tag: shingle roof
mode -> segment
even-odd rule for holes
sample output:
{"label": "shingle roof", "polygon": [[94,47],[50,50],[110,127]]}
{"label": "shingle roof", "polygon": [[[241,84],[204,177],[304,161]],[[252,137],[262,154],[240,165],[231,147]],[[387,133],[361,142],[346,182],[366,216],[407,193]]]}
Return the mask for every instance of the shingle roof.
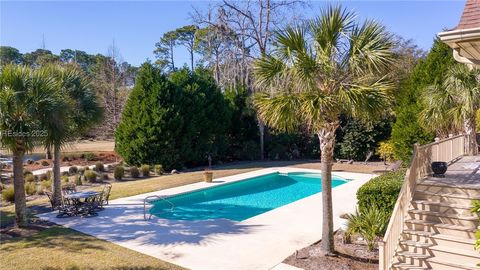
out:
{"label": "shingle roof", "polygon": [[467,0],[464,9],[461,19],[458,25],[455,29],[456,30],[468,29],[472,28],[476,28],[480,27],[480,0]]}

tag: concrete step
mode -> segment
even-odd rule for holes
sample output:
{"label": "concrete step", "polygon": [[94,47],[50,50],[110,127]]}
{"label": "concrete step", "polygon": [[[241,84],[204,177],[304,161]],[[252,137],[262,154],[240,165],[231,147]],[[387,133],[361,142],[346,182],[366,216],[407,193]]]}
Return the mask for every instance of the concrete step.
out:
{"label": "concrete step", "polygon": [[460,225],[468,227],[478,227],[478,216],[469,215],[469,216],[462,215],[456,214],[451,214],[422,210],[412,209],[407,212],[412,218],[440,223],[456,225]]}
{"label": "concrete step", "polygon": [[457,214],[467,216],[474,216],[475,214],[470,212],[471,206],[469,205],[464,205],[449,203],[443,203],[438,201],[420,200],[413,200],[412,203],[413,208],[419,210],[431,211],[443,213],[448,214]]}
{"label": "concrete step", "polygon": [[456,262],[448,261],[437,258],[431,258],[427,259],[427,264],[430,269],[441,270],[479,270],[480,268],[475,265],[477,264],[469,264],[462,262]]}

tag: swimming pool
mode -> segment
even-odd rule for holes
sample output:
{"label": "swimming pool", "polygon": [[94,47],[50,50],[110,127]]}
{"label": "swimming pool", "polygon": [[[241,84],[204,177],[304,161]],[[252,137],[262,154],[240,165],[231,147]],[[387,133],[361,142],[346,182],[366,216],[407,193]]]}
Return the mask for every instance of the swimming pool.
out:
{"label": "swimming pool", "polygon": [[[321,177],[320,173],[303,172],[281,173],[276,172],[226,184],[173,196],[169,197],[165,200],[152,201],[153,206],[150,210],[150,213],[158,217],[173,220],[202,220],[223,218],[237,221],[241,221],[315,194],[321,192]],[[332,182],[332,188],[348,182],[344,179],[334,176]]]}

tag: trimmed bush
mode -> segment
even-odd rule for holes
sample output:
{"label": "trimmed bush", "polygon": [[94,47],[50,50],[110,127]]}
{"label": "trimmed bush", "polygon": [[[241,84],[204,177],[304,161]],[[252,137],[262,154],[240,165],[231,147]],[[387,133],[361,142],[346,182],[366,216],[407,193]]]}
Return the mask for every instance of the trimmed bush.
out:
{"label": "trimmed bush", "polygon": [[76,174],[78,175],[75,175],[75,185],[80,186],[83,184],[81,179],[80,175]]}
{"label": "trimmed bush", "polygon": [[41,160],[41,165],[44,166],[49,166],[49,162],[45,160],[43,160],[42,162]]}
{"label": "trimmed bush", "polygon": [[78,167],[74,166],[70,166],[72,167],[69,167],[69,173],[73,175],[74,174],[78,173]]}
{"label": "trimmed bush", "polygon": [[45,174],[42,174],[38,175],[38,179],[39,181],[43,181],[48,180],[48,175],[44,173]]}
{"label": "trimmed bush", "polygon": [[61,176],[69,176],[69,172],[67,171],[65,171],[61,173]]}
{"label": "trimmed bush", "polygon": [[117,180],[122,180],[122,179],[124,175],[124,167],[122,166],[116,166],[114,170],[114,178]]}
{"label": "trimmed bush", "polygon": [[40,182],[41,190],[51,190],[52,186],[52,181],[50,180],[44,180],[46,181],[42,181]]}
{"label": "trimmed bush", "polygon": [[95,165],[95,171],[99,172],[103,172],[105,170],[104,165],[102,162],[97,162]]}
{"label": "trimmed bush", "polygon": [[28,183],[35,182],[35,176],[32,174],[27,174],[24,179],[26,180],[24,181]]}
{"label": "trimmed bush", "polygon": [[84,168],[84,172],[91,170],[90,169],[90,167],[89,166],[85,166]]}
{"label": "trimmed bush", "polygon": [[143,177],[148,177],[150,174],[150,166],[146,164],[145,164],[141,166],[140,169]]}
{"label": "trimmed bush", "polygon": [[102,179],[105,180],[109,180],[109,176],[108,173],[102,173]]}
{"label": "trimmed bush", "polygon": [[69,179],[67,175],[63,175],[61,178],[62,182],[67,183],[69,183]]}
{"label": "trimmed bush", "polygon": [[92,182],[96,182],[97,178],[97,173],[95,171],[91,170],[87,170],[85,173],[85,177],[87,180],[88,181],[94,183]]}
{"label": "trimmed bush", "polygon": [[27,175],[33,175],[33,174],[30,170],[26,169],[24,169],[23,174],[25,178]]}
{"label": "trimmed bush", "polygon": [[83,154],[85,155],[84,156],[85,160],[90,161],[92,161],[96,159],[96,157],[94,153],[88,152]]}
{"label": "trimmed bush", "polygon": [[159,164],[158,164],[156,165],[155,165],[154,169],[156,174],[158,175],[162,175],[164,172],[163,166]]}
{"label": "trimmed bush", "polygon": [[8,202],[14,202],[14,191],[13,186],[10,186],[3,190],[1,195],[2,195],[3,200],[7,201]]}
{"label": "trimmed bush", "polygon": [[50,170],[46,172],[47,178],[49,180],[53,179],[53,172]]}
{"label": "trimmed bush", "polygon": [[134,166],[133,166],[131,167],[130,168],[130,174],[132,178],[137,178],[141,175],[140,174],[138,167]]}
{"label": "trimmed bush", "polygon": [[25,184],[25,191],[27,195],[34,195],[36,192],[36,184],[33,182],[29,182]]}
{"label": "trimmed bush", "polygon": [[395,172],[390,172],[372,179],[368,182],[361,186],[357,192],[357,196],[360,212],[362,212],[369,208],[375,206],[386,213],[391,214],[395,205],[399,193],[405,177],[406,169],[401,169]]}

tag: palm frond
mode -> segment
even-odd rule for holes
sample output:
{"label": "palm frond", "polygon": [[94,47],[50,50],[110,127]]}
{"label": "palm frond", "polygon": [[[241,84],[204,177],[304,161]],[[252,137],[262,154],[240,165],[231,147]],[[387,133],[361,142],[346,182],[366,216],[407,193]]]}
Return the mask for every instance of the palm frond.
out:
{"label": "palm frond", "polygon": [[264,93],[255,95],[253,101],[254,105],[258,111],[260,119],[261,119],[269,126],[277,130],[289,132],[293,131],[301,125],[300,113],[301,101],[298,95],[294,94],[282,94],[274,96],[273,97]]}

